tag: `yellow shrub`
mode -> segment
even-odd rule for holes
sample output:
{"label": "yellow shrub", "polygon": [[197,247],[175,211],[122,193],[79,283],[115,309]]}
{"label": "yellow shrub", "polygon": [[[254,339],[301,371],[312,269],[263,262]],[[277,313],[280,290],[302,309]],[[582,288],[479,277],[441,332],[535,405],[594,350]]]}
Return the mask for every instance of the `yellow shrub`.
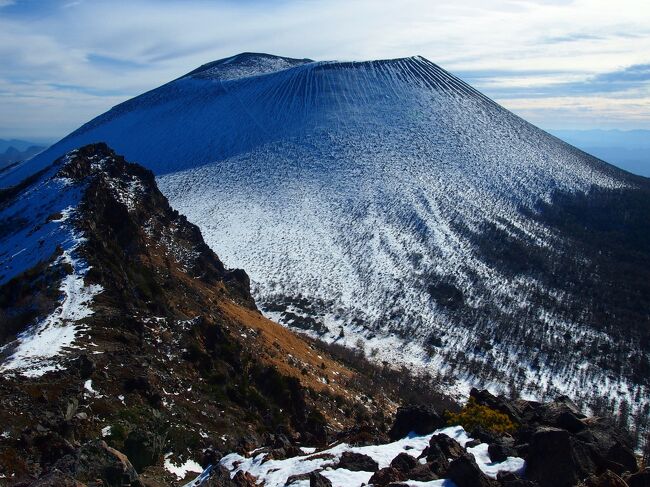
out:
{"label": "yellow shrub", "polygon": [[448,425],[461,425],[465,430],[469,432],[476,427],[479,426],[496,433],[503,433],[513,431],[516,427],[515,423],[505,414],[486,406],[478,404],[473,397],[470,397],[468,403],[457,413],[446,412]]}

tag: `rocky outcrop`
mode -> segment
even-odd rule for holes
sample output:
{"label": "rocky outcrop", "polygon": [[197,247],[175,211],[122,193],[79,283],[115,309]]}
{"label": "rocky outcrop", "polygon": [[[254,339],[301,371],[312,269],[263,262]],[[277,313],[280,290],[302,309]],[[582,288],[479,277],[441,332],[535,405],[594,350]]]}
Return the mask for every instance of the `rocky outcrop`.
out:
{"label": "rocky outcrop", "polygon": [[445,419],[432,407],[424,405],[407,405],[399,408],[396,415],[395,421],[389,433],[390,438],[394,440],[401,438],[412,432],[420,435],[429,433],[445,425]]}
{"label": "rocky outcrop", "polygon": [[543,487],[566,487],[578,485],[587,479],[594,485],[605,485],[606,481],[616,485],[614,479],[638,471],[637,461],[630,440],[625,432],[617,428],[608,418],[586,417],[568,397],[560,397],[549,403],[519,400],[510,400],[492,395],[487,391],[472,390],[471,396],[478,403],[507,414],[518,427],[511,434],[478,433],[484,440],[489,441],[488,453],[493,461],[499,461],[511,456],[521,456],[526,460],[525,479]]}
{"label": "rocky outcrop", "polygon": [[407,480],[407,475],[394,467],[389,466],[378,470],[372,476],[369,480],[369,484],[374,486],[381,487],[386,486],[395,482]]}
{"label": "rocky outcrop", "polygon": [[367,455],[346,451],[341,456],[337,468],[342,468],[353,471],[359,471],[376,472],[379,468],[377,462]]}
{"label": "rocky outcrop", "polygon": [[[318,446],[355,425],[365,424],[369,432],[387,430],[384,421],[395,402],[378,390],[370,402],[357,385],[368,381],[310,341],[261,316],[251,296],[248,276],[244,271],[228,269],[206,244],[198,228],[169,206],[150,171],[124,160],[104,144],[93,144],[73,151],[27,181],[1,194],[1,219],[16,209],[29,213],[29,220],[0,220],[3,229],[24,231],[27,239],[45,226],[63,231],[61,246],[74,239],[75,247],[60,247],[43,262],[0,286],[0,346],[46,317],[61,303],[61,283],[75,276],[80,286],[101,288],[90,300],[82,297],[88,308],[82,317],[71,316],[68,324],[80,333],[36,375],[28,376],[19,368],[0,375],[0,477],[11,479],[9,484],[47,482],[51,475],[84,483],[89,474],[112,486],[118,466],[91,471],[83,462],[90,455],[109,454],[97,446],[101,441],[129,460],[123,472],[134,486],[139,477],[152,484],[169,485],[176,476],[165,470],[166,456],[174,466],[190,461],[206,466],[218,462],[221,451],[247,451],[265,446],[270,459],[300,455],[299,444]],[[71,263],[60,263],[68,255],[84,273],[71,276]],[[64,200],[53,212],[48,195]],[[21,316],[7,328],[3,317]],[[2,349],[1,366],[11,349]],[[24,204],[43,204],[37,208],[23,208]],[[36,236],[34,248],[42,248]]]}
{"label": "rocky outcrop", "polygon": [[481,471],[472,455],[465,453],[451,462],[445,471],[444,476],[453,481],[457,487],[495,487],[497,484],[490,479]]}

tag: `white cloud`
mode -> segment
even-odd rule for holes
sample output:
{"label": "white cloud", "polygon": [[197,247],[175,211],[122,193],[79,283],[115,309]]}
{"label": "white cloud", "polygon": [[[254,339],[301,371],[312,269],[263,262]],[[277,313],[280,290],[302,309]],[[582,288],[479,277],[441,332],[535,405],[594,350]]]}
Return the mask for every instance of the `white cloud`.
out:
{"label": "white cloud", "polygon": [[[618,70],[633,64],[650,63],[650,3],[646,0],[577,0],[573,1],[457,0],[404,0],[400,2],[385,0],[329,0],[266,2],[230,2],[133,0],[129,2],[74,2],[74,8],[60,8],[46,15],[0,17],[0,61],[3,66],[0,99],[0,131],[13,124],[35,132],[62,135],[61,128],[75,127],[119,101],[166,82],[206,62],[244,51],[260,51],[289,56],[322,59],[367,59],[409,56],[420,54],[452,71],[484,70],[550,72],[546,75],[514,76],[499,73],[482,81],[482,87],[489,95],[491,89],[525,85],[532,86],[583,80],[594,74]],[[61,114],[47,104],[37,112],[34,104],[19,105],[22,96],[11,101],[11,94],[40,93],[43,85],[48,86],[48,96],[57,91],[57,111],[68,103],[80,108],[69,113],[70,123],[60,125]],[[558,118],[555,111],[537,107],[534,120],[549,126]],[[650,118],[630,116],[630,123],[650,127]],[[595,106],[604,102],[598,97],[588,97],[573,113],[592,102]],[[515,107],[511,99],[503,99],[504,105]],[[115,60],[98,63],[91,60],[107,58]],[[616,118],[626,125],[623,111]]]}

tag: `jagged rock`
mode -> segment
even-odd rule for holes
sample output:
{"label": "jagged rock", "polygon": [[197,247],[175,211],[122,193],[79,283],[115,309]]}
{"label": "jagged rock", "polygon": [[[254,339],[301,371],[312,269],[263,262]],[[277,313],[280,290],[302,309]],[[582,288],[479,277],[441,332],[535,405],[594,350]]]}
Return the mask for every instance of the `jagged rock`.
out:
{"label": "jagged rock", "polygon": [[401,472],[407,473],[418,465],[416,458],[406,453],[401,453],[391,461],[390,466],[395,468]]}
{"label": "jagged rock", "polygon": [[407,475],[409,480],[412,480],[424,482],[435,480],[439,478],[431,469],[429,464],[419,464],[409,471]]}
{"label": "jagged rock", "polygon": [[96,440],[82,446],[72,454],[65,456],[56,463],[55,468],[79,481],[84,482],[94,481],[100,479],[108,486],[120,487],[129,481],[132,486],[140,486],[137,472],[124,454],[108,446],[104,441]]}
{"label": "jagged rock", "polygon": [[309,477],[310,487],[332,487],[332,482],[327,478],[321,474],[317,472],[310,472]]}
{"label": "jagged rock", "polygon": [[515,456],[516,452],[513,445],[514,442],[512,438],[503,437],[488,445],[488,453],[490,458],[492,462],[502,462],[506,460],[509,456]]}
{"label": "jagged rock", "polygon": [[420,435],[429,433],[441,427],[445,426],[445,420],[433,407],[424,405],[407,405],[399,408],[396,415],[395,421],[389,433],[389,437],[393,440],[398,440],[413,432]]}
{"label": "jagged rock", "polygon": [[469,433],[471,437],[479,441],[479,443],[493,443],[498,440],[498,435],[490,431],[485,428],[480,426],[475,426]]}
{"label": "jagged rock", "polygon": [[379,468],[377,462],[367,455],[347,451],[342,454],[339,462],[337,468],[344,468],[353,471],[359,471],[376,472]]}
{"label": "jagged rock", "polygon": [[644,470],[628,475],[625,479],[629,487],[650,487],[650,467],[646,467]]}
{"label": "jagged rock", "polygon": [[402,472],[396,468],[392,467],[385,467],[375,472],[369,480],[369,484],[382,487],[388,485],[393,482],[397,482],[407,480],[406,475]]}
{"label": "jagged rock", "polygon": [[534,434],[531,441],[527,458],[526,477],[537,482],[543,487],[571,487],[591,472],[595,471],[595,466],[584,446],[572,439],[568,431],[549,427],[541,427]]}
{"label": "jagged rock", "polygon": [[627,483],[620,477],[611,471],[609,469],[600,475],[596,476],[591,476],[587,478],[584,484],[587,487],[629,487]]}
{"label": "jagged rock", "polygon": [[586,428],[574,437],[590,449],[594,461],[601,470],[607,469],[611,470],[619,475],[626,471],[634,472],[638,469],[636,458],[627,437],[608,420],[601,418],[589,418],[584,420]]}
{"label": "jagged rock", "polygon": [[443,472],[447,469],[450,459],[455,459],[465,454],[465,449],[455,440],[443,434],[439,434],[431,437],[428,448],[427,446],[420,457],[425,457],[431,471],[438,476],[442,476]]}
{"label": "jagged rock", "polygon": [[453,481],[457,487],[493,487],[495,484],[481,471],[472,455],[464,454],[450,463],[444,476]]}

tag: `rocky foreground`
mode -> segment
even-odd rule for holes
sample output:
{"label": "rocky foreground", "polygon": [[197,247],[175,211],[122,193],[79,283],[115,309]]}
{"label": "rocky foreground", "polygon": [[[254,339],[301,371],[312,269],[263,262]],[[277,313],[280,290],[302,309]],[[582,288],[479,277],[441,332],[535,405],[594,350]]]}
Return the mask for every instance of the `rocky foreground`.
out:
{"label": "rocky foreground", "polygon": [[585,417],[569,399],[563,397],[546,404],[521,400],[507,400],[484,391],[472,390],[470,403],[493,415],[504,414],[514,425],[513,431],[498,433],[487,424],[474,426],[468,432],[461,426],[445,426],[448,421],[429,406],[400,407],[389,435],[395,442],[361,446],[342,443],[323,449],[285,458],[272,447],[258,450],[247,456],[229,454],[190,485],[241,486],[259,482],[268,487],[283,486],[302,487],[349,486],[373,485],[377,486],[536,487],[565,487],[574,486],[597,487],[638,487],[650,485],[650,469],[641,469],[625,432],[619,430],[604,418]]}

